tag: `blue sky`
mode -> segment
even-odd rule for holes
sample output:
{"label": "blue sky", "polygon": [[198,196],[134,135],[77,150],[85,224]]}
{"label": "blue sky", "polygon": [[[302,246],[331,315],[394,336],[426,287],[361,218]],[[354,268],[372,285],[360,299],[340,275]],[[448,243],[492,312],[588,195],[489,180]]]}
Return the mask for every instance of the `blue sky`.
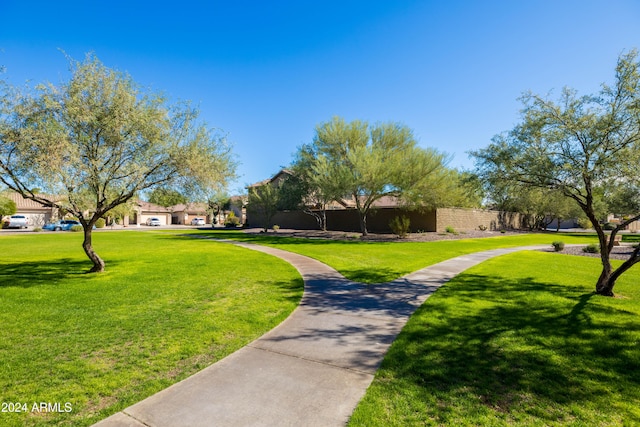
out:
{"label": "blue sky", "polygon": [[597,91],[601,82],[612,82],[616,58],[623,52],[640,47],[640,2],[634,0],[476,1],[348,1],[184,1],[44,1],[0,0],[0,65],[6,66],[5,78],[15,84],[65,81],[69,77],[67,62],[60,49],[79,61],[90,51],[109,67],[128,72],[138,84],[164,93],[174,100],[190,100],[201,108],[201,119],[227,133],[239,162],[239,178],[230,189],[235,195],[247,184],[267,178],[289,163],[297,147],[312,140],[315,126],[335,116],[376,122],[399,121],[413,129],[422,147],[433,147],[453,155],[451,167],[472,168],[467,151],[486,146],[494,135],[511,128],[518,120],[521,105],[517,99],[524,91],[558,94],[563,86],[575,87],[581,94]]}

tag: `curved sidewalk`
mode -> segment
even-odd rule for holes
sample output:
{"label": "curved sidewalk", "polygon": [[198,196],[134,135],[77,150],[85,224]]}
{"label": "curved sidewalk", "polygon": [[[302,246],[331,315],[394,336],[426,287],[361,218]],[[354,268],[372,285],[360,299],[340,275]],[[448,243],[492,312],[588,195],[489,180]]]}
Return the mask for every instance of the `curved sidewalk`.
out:
{"label": "curved sidewalk", "polygon": [[233,244],[279,257],[293,265],[304,278],[305,290],[300,306],[280,325],[243,348],[194,375],[96,424],[101,427],[124,426],[140,427],[189,426],[343,426],[366,391],[387,350],[410,316],[437,288],[461,272],[489,258],[517,251],[545,248],[549,245],[541,245],[491,250],[458,257],[427,267],[391,282],[372,286],[349,281],[332,268],[311,258],[278,249],[238,242],[228,241]]}

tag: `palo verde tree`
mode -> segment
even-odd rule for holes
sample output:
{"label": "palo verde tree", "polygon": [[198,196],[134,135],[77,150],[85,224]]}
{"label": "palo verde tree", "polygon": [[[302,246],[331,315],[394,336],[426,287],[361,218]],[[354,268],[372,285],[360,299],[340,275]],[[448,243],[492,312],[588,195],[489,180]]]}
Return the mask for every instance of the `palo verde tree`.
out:
{"label": "palo verde tree", "polygon": [[[617,278],[640,260],[640,248],[636,249],[622,265],[614,269],[610,260],[615,235],[632,222],[640,219],[640,195],[637,190],[640,182],[640,67],[635,50],[618,58],[614,86],[603,84],[598,94],[579,97],[574,90],[564,89],[558,103],[530,93],[522,97],[524,106],[521,123],[509,132],[495,137],[487,148],[474,152],[478,174],[488,179],[511,181],[530,187],[537,187],[559,191],[576,203],[591,222],[599,238],[602,270],[596,284],[596,293],[611,296]],[[621,188],[629,190],[622,199],[626,201],[627,218],[614,228],[609,236],[605,234],[597,213],[598,205],[615,199],[614,195],[621,193]]]}
{"label": "palo verde tree", "polygon": [[[105,264],[92,247],[92,229],[97,220],[113,209],[125,204],[139,193],[157,186],[176,188],[194,197],[224,185],[234,173],[235,166],[226,140],[196,121],[199,112],[185,104],[172,105],[162,96],[141,89],[128,75],[106,67],[94,55],[88,55],[83,63],[71,60],[71,79],[57,86],[52,84],[40,85],[31,90],[20,90],[4,84],[0,108],[0,180],[10,189],[45,206],[56,207],[71,213],[79,219],[84,229],[83,249],[94,265],[90,272],[102,272]],[[57,197],[55,202],[35,192],[36,187]]]}
{"label": "palo verde tree", "polygon": [[386,196],[394,197],[407,206],[430,208],[440,205],[452,194],[455,172],[445,166],[449,158],[444,154],[430,148],[424,149],[418,146],[410,128],[397,123],[384,123],[371,126],[367,123],[358,120],[347,123],[342,118],[334,117],[331,121],[318,125],[313,142],[300,148],[298,158],[303,159],[310,164],[310,177],[314,187],[325,190],[324,195],[335,199],[348,198],[352,199],[359,214],[362,234],[367,235],[367,217],[373,207],[375,202]]}

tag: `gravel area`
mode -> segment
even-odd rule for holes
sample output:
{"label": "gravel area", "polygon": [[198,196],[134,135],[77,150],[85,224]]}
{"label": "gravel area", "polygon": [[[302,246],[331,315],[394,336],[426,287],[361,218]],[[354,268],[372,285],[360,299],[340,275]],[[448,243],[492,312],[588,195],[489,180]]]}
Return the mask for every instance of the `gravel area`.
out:
{"label": "gravel area", "polygon": [[[556,254],[574,255],[585,256],[597,258],[601,258],[599,253],[587,253],[582,250],[587,245],[568,245],[561,251]],[[614,247],[612,252],[610,256],[611,259],[627,260],[632,253],[634,249],[632,245],[628,244],[623,244],[620,246]],[[544,252],[554,252],[553,248],[551,247]]]}

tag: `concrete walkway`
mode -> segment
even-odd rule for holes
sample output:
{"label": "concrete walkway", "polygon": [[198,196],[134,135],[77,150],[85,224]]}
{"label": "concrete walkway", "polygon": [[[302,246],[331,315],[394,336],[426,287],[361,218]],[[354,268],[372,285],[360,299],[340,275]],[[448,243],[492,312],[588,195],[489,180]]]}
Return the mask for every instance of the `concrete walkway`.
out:
{"label": "concrete walkway", "polygon": [[366,391],[387,350],[410,316],[438,287],[459,273],[489,258],[517,251],[546,248],[548,245],[493,250],[457,257],[423,269],[388,283],[370,286],[349,281],[333,269],[311,258],[277,249],[238,242],[230,243],[276,256],[292,264],[304,278],[305,292],[300,305],[283,323],[252,343],[196,374],[96,424],[101,427],[124,426],[194,426],[343,426]]}

